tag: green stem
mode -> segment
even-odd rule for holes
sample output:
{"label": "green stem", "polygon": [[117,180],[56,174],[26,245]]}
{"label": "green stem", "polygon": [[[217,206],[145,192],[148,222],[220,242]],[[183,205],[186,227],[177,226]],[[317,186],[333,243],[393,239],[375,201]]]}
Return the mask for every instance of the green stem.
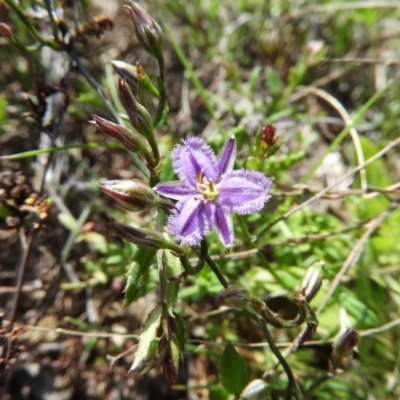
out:
{"label": "green stem", "polygon": [[47,148],[43,149],[38,149],[16,154],[0,156],[0,160],[15,160],[27,158],[31,157],[35,157],[41,154],[53,153],[75,149],[94,149],[99,148],[120,149],[126,149],[123,145],[117,143],[93,142],[92,143],[78,144],[56,147]]}
{"label": "green stem", "polygon": [[[99,84],[96,81],[90,74],[81,62],[79,57],[75,55],[74,49],[69,54],[72,60],[74,60],[78,68],[82,74],[93,88],[102,100],[105,105],[114,118],[119,124],[124,126],[124,123],[118,112],[117,112]],[[138,155],[132,152],[132,159],[137,168],[147,177],[149,173],[145,165],[138,156]]]}
{"label": "green stem", "polygon": [[17,14],[19,18],[24,24],[28,29],[35,39],[43,45],[51,48],[56,51],[60,51],[62,49],[60,45],[52,41],[50,41],[44,38],[39,33],[28,18],[26,16],[21,8],[12,0],[5,0],[5,1],[12,10]]}
{"label": "green stem", "polygon": [[228,282],[219,269],[217,265],[211,258],[208,254],[207,255],[205,258],[205,259],[207,263],[210,267],[214,273],[217,277],[220,282],[225,289],[228,288],[229,284]]}
{"label": "green stem", "polygon": [[52,28],[53,35],[55,40],[58,42],[58,26],[54,17],[54,14],[51,0],[44,0],[45,6],[49,16]]}
{"label": "green stem", "polygon": [[196,266],[192,266],[189,261],[186,255],[180,258],[182,266],[183,266],[187,274],[192,276],[196,275],[201,271],[204,266],[205,260],[207,256],[208,249],[207,244],[205,240],[202,240],[200,247],[199,255],[199,259],[197,264]]}
{"label": "green stem", "polygon": [[[160,75],[158,79],[158,83],[159,101],[157,111],[154,120],[153,124],[155,128],[157,128],[161,122],[163,117],[164,112],[166,103],[166,98],[165,75],[165,66],[164,59],[162,56],[158,61],[159,69],[159,73]],[[140,89],[140,84],[139,87]]]}
{"label": "green stem", "polygon": [[247,246],[250,246],[252,243],[252,238],[248,230],[247,226],[248,226],[244,221],[244,217],[241,215],[237,215],[237,218],[242,229],[242,232],[244,236],[244,240],[245,240]]}
{"label": "green stem", "polygon": [[293,395],[296,400],[300,400],[302,398],[301,394],[290,367],[281,353],[279,349],[276,345],[264,321],[259,320],[260,326],[263,331],[265,337],[272,351],[284,369],[288,379],[287,392],[286,390],[285,400],[291,400]]}
{"label": "green stem", "polygon": [[261,319],[255,311],[248,307],[247,306],[246,310],[252,317],[252,318],[258,322],[271,349],[271,350],[278,360],[284,369],[288,379],[288,384],[285,399],[291,400],[293,395],[296,400],[300,400],[302,398],[301,394],[290,367],[281,353],[279,349],[276,345],[270,333],[264,320]]}

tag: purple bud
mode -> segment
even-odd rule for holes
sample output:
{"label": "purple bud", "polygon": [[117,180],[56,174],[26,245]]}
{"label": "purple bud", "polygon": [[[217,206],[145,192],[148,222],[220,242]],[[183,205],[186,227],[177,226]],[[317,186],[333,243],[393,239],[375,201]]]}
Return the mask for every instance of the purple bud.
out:
{"label": "purple bud", "polygon": [[153,207],[162,207],[173,208],[174,204],[159,197],[150,186],[139,180],[133,179],[126,179],[124,180],[115,180],[103,182],[99,184],[101,190],[112,197],[119,202],[122,206],[131,211],[138,212],[147,210]]}
{"label": "purple bud", "polygon": [[251,297],[249,290],[244,287],[240,285],[230,285],[228,288],[220,292],[217,297],[217,304],[226,306],[232,309],[238,310],[242,310],[249,304]]}
{"label": "purple bud", "polygon": [[142,48],[159,61],[163,58],[164,37],[161,29],[157,22],[151,17],[135,2],[131,1],[130,5],[125,7],[133,22],[136,35]]}

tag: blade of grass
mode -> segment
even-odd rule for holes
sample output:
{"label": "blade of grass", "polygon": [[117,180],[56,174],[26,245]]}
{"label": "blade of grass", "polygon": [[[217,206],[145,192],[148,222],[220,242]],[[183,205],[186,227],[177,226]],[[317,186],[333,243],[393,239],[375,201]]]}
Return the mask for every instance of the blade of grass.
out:
{"label": "blade of grass", "polygon": [[16,160],[33,157],[37,156],[41,154],[54,153],[58,152],[71,150],[76,149],[94,149],[98,148],[121,149],[126,149],[123,145],[117,143],[95,142],[83,144],[78,144],[42,149],[31,150],[26,152],[10,155],[6,155],[0,156],[0,161],[5,160]]}
{"label": "blade of grass", "polygon": [[324,159],[327,155],[335,150],[346,137],[350,132],[352,128],[356,125],[369,109],[387,89],[392,83],[390,80],[383,88],[378,91],[357,111],[352,119],[351,124],[348,124],[340,133],[330,145],[326,151],[323,154],[319,160],[302,179],[300,183],[307,183],[315,173],[322,163]]}
{"label": "blade of grass", "polygon": [[163,29],[167,36],[173,48],[180,60],[184,66],[197,90],[198,93],[204,102],[204,104],[212,119],[216,125],[219,131],[223,131],[222,130],[219,120],[214,112],[214,108],[209,99],[212,94],[207,91],[202,84],[200,80],[197,76],[190,62],[175,39],[174,35],[165,23],[163,23]]}

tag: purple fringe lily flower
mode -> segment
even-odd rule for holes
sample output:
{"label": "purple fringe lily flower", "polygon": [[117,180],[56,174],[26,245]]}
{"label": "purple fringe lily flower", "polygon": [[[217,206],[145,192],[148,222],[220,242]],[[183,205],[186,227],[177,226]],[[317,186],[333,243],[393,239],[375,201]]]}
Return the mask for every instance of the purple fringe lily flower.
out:
{"label": "purple fringe lily flower", "polygon": [[215,225],[220,240],[227,247],[231,247],[233,240],[233,226],[231,213],[249,214],[258,212],[263,208],[264,204],[271,197],[268,192],[272,181],[259,172],[241,169],[233,171],[233,166],[236,154],[236,141],[233,136],[227,141],[218,159],[209,145],[199,138],[193,137],[183,141],[184,145],[177,145],[172,152],[173,167],[180,180],[157,184],[153,190],[164,196],[178,201],[172,214],[169,218],[168,225],[169,232],[180,245],[196,245]]}

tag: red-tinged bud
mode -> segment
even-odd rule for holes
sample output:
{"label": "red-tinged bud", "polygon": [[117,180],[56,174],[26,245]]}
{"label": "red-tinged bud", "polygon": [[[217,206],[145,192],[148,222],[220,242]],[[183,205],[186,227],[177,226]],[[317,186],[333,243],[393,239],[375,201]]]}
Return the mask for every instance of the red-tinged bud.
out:
{"label": "red-tinged bud", "polygon": [[164,36],[160,27],[156,21],[151,17],[135,2],[131,1],[131,5],[125,7],[133,22],[136,35],[142,48],[159,61],[163,59]]}
{"label": "red-tinged bud", "polygon": [[175,205],[167,199],[162,198],[155,193],[152,188],[140,180],[132,179],[126,179],[124,180],[116,180],[103,182],[99,184],[99,188],[104,192],[112,197],[119,202],[122,206],[131,211],[138,212],[146,210],[155,207],[160,207],[172,209]]}
{"label": "red-tinged bud", "polygon": [[261,127],[259,132],[261,139],[261,146],[264,151],[266,150],[272,146],[276,143],[278,139],[275,135],[276,131],[276,128],[271,124],[266,124],[265,126]]}
{"label": "red-tinged bud", "polygon": [[0,34],[5,37],[9,39],[11,39],[13,35],[13,33],[11,29],[8,25],[4,23],[0,23]]}
{"label": "red-tinged bud", "polygon": [[217,297],[217,305],[224,305],[232,309],[239,310],[243,310],[249,303],[251,299],[251,295],[248,289],[240,285],[230,285],[228,288],[220,292]]}
{"label": "red-tinged bud", "polygon": [[119,79],[118,84],[120,96],[122,102],[128,114],[129,119],[132,125],[137,131],[137,132],[145,137],[149,143],[152,149],[154,155],[158,160],[159,156],[157,144],[155,140],[152,121],[150,116],[148,112],[135,98],[128,87],[124,79]]}
{"label": "red-tinged bud", "polygon": [[340,364],[347,364],[352,358],[353,349],[358,345],[359,341],[359,335],[357,331],[351,328],[349,328],[336,339],[333,344],[332,357],[332,365],[335,370]]}
{"label": "red-tinged bud", "polygon": [[111,219],[111,226],[115,233],[124,239],[135,244],[140,247],[150,250],[155,250],[164,249],[172,251],[176,255],[180,256],[185,254],[185,249],[184,249],[176,243],[166,239],[162,233],[148,229],[141,228],[137,228],[130,225],[123,224]]}
{"label": "red-tinged bud", "polygon": [[149,77],[146,73],[142,65],[138,61],[136,67],[130,64],[119,60],[112,60],[111,63],[115,72],[122,78],[126,80],[131,86],[136,86],[140,80],[141,85],[142,84],[146,91],[158,98],[160,97],[159,90],[154,85]]}
{"label": "red-tinged bud", "polygon": [[100,117],[92,114],[92,120],[88,122],[93,125],[101,132],[107,135],[112,137],[117,140],[124,145],[127,149],[140,155],[144,157],[149,165],[153,168],[157,165],[153,157],[149,151],[147,143],[141,137],[122,125],[119,125]]}

